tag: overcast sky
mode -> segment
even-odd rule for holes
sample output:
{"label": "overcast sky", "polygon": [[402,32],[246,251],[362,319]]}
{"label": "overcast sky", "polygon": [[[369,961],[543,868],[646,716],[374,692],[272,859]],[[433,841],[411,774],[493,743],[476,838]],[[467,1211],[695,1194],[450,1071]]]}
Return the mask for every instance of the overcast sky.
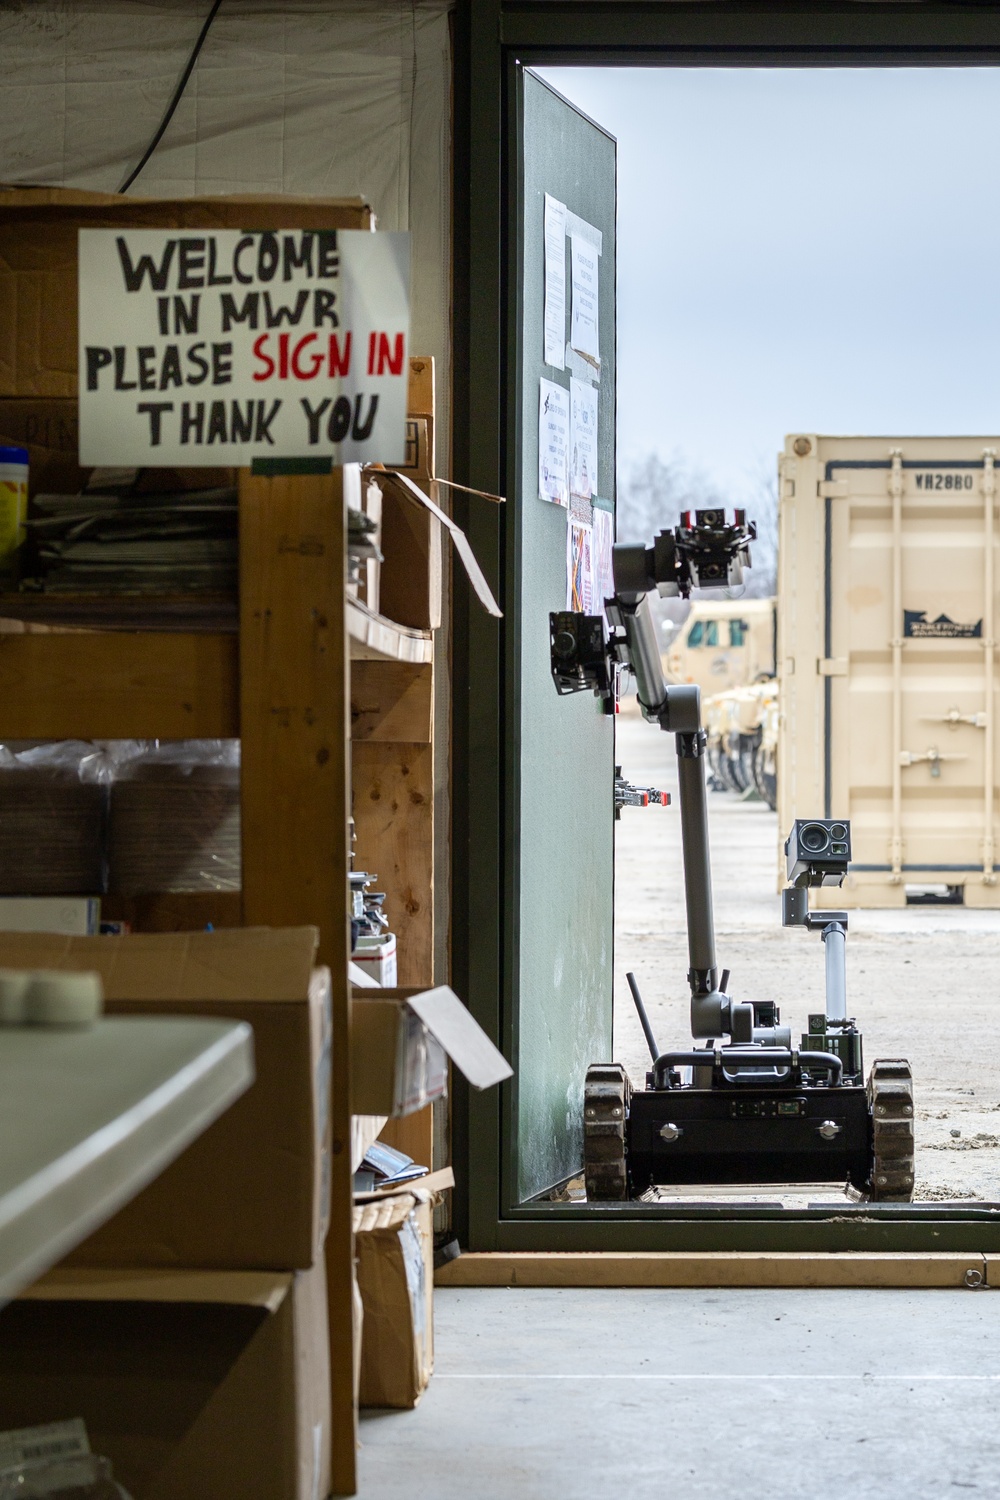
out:
{"label": "overcast sky", "polygon": [[792,431],[883,434],[996,433],[1000,428],[1000,324],[996,286],[1000,259],[1000,69],[859,70],[546,69],[543,76],[618,139],[619,470],[651,451],[683,458],[738,494]]}

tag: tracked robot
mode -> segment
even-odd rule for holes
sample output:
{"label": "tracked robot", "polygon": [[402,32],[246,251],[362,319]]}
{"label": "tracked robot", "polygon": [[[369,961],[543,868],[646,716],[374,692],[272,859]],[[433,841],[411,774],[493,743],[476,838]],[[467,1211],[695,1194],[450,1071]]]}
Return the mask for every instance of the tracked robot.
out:
{"label": "tracked robot", "polygon": [[[698,686],[665,683],[648,594],[688,597],[692,587],[719,588],[741,584],[755,530],[740,510],[731,518],[716,509],[685,512],[678,527],[660,532],[651,546],[619,544],[614,547],[614,596],[605,602],[606,617],[558,611],[550,616],[551,668],[559,694],[592,690],[613,713],[621,671],[633,672],[645,720],[676,736],[687,923],[692,1046],[664,1053],[657,1045],[633,975],[628,979],[653,1062],[643,1090],[634,1087],[620,1063],[596,1063],[587,1072],[584,1096],[585,1176],[589,1201],[634,1200],[659,1185],[845,1183],[869,1201],[909,1202],[914,1186],[913,1092],[910,1066],[902,1059],[876,1060],[865,1080],[860,1032],[847,1008],[845,956],[848,912],[809,910],[809,888],[841,886],[851,858],[850,828],[845,819],[796,819],[785,846],[789,884],[783,892],[782,924],[820,934],[825,948],[826,1013],[809,1015],[807,1031],[797,1045],[774,1000],[738,1001],[729,994],[730,971],[717,966],[708,833],[704,736]],[[618,776],[615,804],[623,805]]]}

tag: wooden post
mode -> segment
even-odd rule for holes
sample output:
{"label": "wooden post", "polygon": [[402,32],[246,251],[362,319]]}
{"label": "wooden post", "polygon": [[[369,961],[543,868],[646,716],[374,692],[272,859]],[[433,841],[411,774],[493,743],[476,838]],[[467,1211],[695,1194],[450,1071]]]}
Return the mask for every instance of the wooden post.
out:
{"label": "wooden post", "polygon": [[357,1425],[354,1401],[353,1264],[350,1060],[348,853],[350,709],[345,600],[346,529],[341,470],[328,475],[263,478],[240,474],[240,677],[242,750],[243,918],[245,925],[316,925],[320,932],[320,962],[330,967],[333,984],[332,1171],[329,1233],[326,1248],[331,1348],[333,1493],[355,1494]]}

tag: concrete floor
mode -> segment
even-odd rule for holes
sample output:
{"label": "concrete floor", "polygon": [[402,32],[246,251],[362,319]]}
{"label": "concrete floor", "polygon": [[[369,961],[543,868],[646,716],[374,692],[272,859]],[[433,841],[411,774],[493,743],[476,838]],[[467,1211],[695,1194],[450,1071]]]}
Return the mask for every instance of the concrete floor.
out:
{"label": "concrete floor", "polygon": [[968,1491],[991,1497],[1000,1491],[1000,1300],[987,1291],[447,1289],[436,1294],[437,1369],[428,1391],[415,1412],[361,1414],[360,1500],[725,1500],[939,1500]]}
{"label": "concrete floor", "polygon": [[[851,912],[848,942],[848,1001],[864,1036],[866,1066],[876,1057],[908,1056],[915,1074],[917,1199],[1000,1200],[1000,1073],[996,1070],[994,1041],[1000,1009],[1000,912],[949,907],[911,907],[907,909]],[[794,1033],[805,1030],[808,1011],[823,1009],[824,961],[821,941],[813,935],[781,929],[777,876],[778,829],[776,816],[760,801],[743,802],[731,793],[710,793],[709,806],[719,963],[733,971],[731,991],[738,999],[775,999]],[[662,1047],[689,1044],[686,941],[678,809],[627,810],[617,826],[615,974],[615,1053],[641,1087],[648,1055],[625,981],[626,970],[634,969]],[[616,723],[617,759],[632,782],[676,789],[674,739],[644,723],[636,714],[622,713]]]}

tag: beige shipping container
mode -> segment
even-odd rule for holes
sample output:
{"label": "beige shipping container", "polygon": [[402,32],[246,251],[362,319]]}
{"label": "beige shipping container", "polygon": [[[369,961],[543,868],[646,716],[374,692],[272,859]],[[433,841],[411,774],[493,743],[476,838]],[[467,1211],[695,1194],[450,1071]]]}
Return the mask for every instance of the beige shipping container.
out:
{"label": "beige shipping container", "polygon": [[833,437],[789,435],[779,461],[779,573],[778,670],[781,708],[778,749],[778,809],[782,838],[796,816],[850,817],[853,839],[851,871],[841,895],[846,906],[893,907],[920,893],[947,892],[971,907],[1000,907],[995,861],[996,788],[1000,771],[996,730],[997,510],[996,459],[1000,438],[939,438]]}

